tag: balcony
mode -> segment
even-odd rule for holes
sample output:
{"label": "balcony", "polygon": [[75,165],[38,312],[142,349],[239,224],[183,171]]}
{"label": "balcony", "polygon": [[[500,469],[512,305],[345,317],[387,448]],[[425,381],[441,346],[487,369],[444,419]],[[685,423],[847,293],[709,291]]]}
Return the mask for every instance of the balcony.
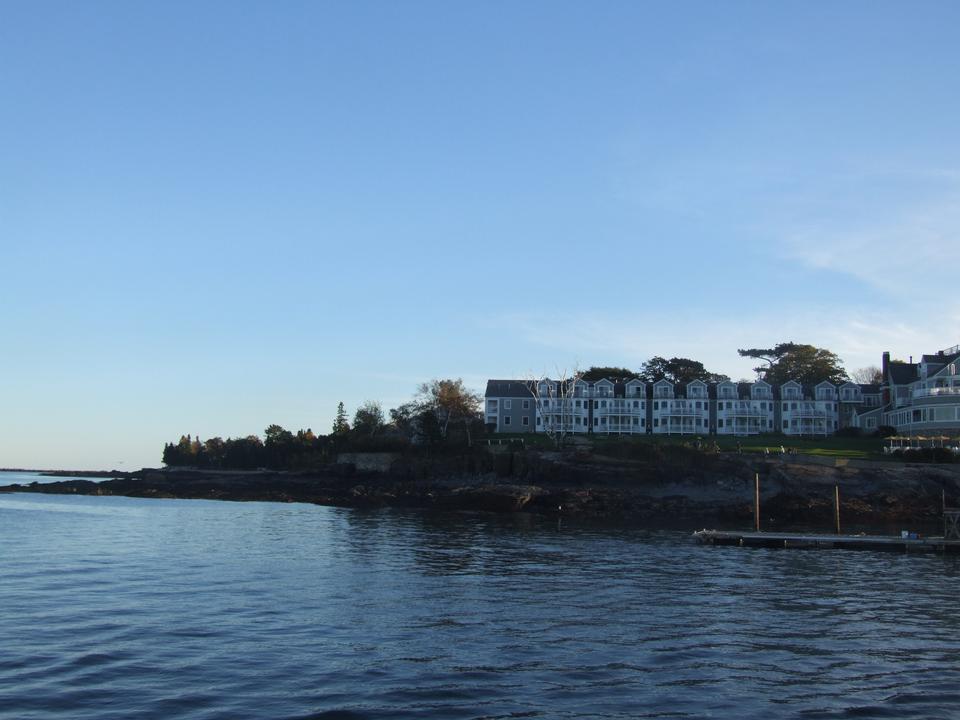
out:
{"label": "balcony", "polygon": [[945,397],[956,397],[960,396],[960,387],[937,387],[933,388],[916,389],[912,393],[912,398]]}
{"label": "balcony", "polygon": [[639,407],[633,408],[633,400],[625,401],[608,401],[607,407],[594,408],[594,415],[617,414],[644,415],[646,411],[644,407]]}
{"label": "balcony", "polygon": [[674,407],[672,408],[662,408],[658,411],[654,411],[654,415],[661,418],[678,417],[700,417],[708,414],[706,410],[700,409],[701,410],[685,407]]}
{"label": "balcony", "polygon": [[631,423],[609,423],[606,425],[594,428],[595,431],[603,432],[624,433],[646,433],[646,427],[641,428],[638,423],[636,426]]}
{"label": "balcony", "polygon": [[718,417],[735,418],[743,417],[748,418],[766,418],[773,414],[768,411],[763,411],[749,407],[737,407],[733,409],[718,410]]}
{"label": "balcony", "polygon": [[783,414],[784,418],[790,417],[803,420],[807,419],[824,420],[829,416],[825,411],[813,409],[801,409],[789,411]]}

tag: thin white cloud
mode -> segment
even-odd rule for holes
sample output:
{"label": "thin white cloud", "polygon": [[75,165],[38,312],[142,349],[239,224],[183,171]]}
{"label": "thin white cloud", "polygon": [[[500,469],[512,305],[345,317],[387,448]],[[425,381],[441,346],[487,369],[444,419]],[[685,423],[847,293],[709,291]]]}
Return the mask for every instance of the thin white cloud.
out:
{"label": "thin white cloud", "polygon": [[958,273],[956,264],[957,250],[960,246],[960,187],[910,207],[894,206],[876,208],[869,220],[801,225],[787,235],[784,242],[786,256],[799,260],[809,267],[849,275],[893,297],[910,302],[919,301],[926,305],[930,289],[937,287],[949,288],[955,284]]}

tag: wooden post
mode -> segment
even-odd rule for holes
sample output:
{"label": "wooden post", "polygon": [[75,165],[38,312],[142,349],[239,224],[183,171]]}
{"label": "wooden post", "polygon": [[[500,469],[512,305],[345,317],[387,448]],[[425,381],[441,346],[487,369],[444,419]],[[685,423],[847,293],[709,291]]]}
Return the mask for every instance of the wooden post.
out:
{"label": "wooden post", "polygon": [[840,509],[839,490],[839,486],[835,484],[835,519],[836,533],[837,535],[841,534],[840,517]]}
{"label": "wooden post", "polygon": [[755,528],[757,532],[760,532],[760,501],[759,478],[759,473],[755,473]]}

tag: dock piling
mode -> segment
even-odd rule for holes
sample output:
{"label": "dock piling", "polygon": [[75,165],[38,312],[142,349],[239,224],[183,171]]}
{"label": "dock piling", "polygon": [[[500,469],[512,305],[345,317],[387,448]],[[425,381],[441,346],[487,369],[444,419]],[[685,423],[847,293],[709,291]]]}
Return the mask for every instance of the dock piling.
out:
{"label": "dock piling", "polygon": [[754,509],[755,519],[755,530],[760,533],[760,502],[759,479],[759,473],[755,473],[755,505]]}
{"label": "dock piling", "polygon": [[839,485],[835,485],[835,522],[836,534],[841,535],[840,514]]}

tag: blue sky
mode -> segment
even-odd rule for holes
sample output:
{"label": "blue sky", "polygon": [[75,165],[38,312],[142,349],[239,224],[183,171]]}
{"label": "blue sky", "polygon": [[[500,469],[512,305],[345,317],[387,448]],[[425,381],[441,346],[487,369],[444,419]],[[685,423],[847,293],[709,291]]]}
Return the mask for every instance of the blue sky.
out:
{"label": "blue sky", "polygon": [[954,3],[321,2],[0,2],[0,338],[0,466],[93,468],[157,466],[163,443],[189,431],[202,437],[259,434],[270,423],[327,432],[338,400],[351,410],[368,398],[394,407],[432,377],[461,377],[479,391],[487,377],[519,376],[580,364],[640,365],[652,355],[690,356],[737,378],[751,374],[735,349],[792,340],[831,348],[853,369],[878,362],[883,349],[904,357],[960,343],[960,304],[955,293],[960,215],[958,4]]}

